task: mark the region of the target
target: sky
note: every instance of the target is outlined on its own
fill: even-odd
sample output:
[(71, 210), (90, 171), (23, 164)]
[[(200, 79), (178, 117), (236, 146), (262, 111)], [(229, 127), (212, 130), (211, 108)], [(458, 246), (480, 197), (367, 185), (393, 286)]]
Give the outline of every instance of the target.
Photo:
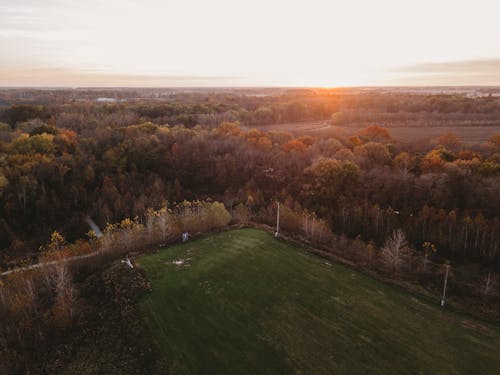
[(439, 85), (500, 85), (500, 0), (345, 0), (137, 0), (0, 0), (0, 86), (92, 86), (135, 87), (170, 86), (312, 86), (329, 87), (348, 86)]

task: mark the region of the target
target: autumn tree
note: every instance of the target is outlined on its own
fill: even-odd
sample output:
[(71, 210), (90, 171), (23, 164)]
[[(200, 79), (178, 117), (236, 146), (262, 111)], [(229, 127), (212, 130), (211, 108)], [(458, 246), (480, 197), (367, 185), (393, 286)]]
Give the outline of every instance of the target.
[(436, 139), (436, 143), (439, 145), (451, 150), (456, 150), (461, 146), (461, 142), (456, 133), (452, 132), (446, 132), (448, 133), (443, 134)]
[(361, 167), (368, 168), (372, 168), (376, 166), (381, 166), (389, 164), (391, 160), (391, 156), (389, 151), (386, 146), (380, 143), (372, 142), (368, 142), (368, 143), (355, 147), (353, 151), (357, 162)]
[(241, 131), (239, 123), (233, 122), (222, 122), (215, 130), (216, 134), (220, 135), (221, 136), (237, 136), (241, 134)]
[(14, 128), (17, 123), (29, 120), (30, 119), (39, 118), (44, 120), (49, 118), (49, 114), (46, 108), (42, 106), (36, 105), (16, 104), (4, 111), (3, 116), (3, 120), (8, 123)]
[(294, 140), (289, 141), (282, 146), (283, 151), (288, 152), (296, 151), (299, 152), (303, 152), (307, 149), (307, 145), (296, 139)]
[(365, 128), (358, 132), (357, 135), (362, 138), (366, 139), (373, 142), (388, 142), (392, 140), (392, 138), (390, 134), (389, 129), (376, 125), (372, 125)]
[(249, 221), (250, 217), (250, 213), (248, 209), (244, 204), (240, 203), (233, 209), (233, 217), (236, 222), (242, 223), (246, 223)]

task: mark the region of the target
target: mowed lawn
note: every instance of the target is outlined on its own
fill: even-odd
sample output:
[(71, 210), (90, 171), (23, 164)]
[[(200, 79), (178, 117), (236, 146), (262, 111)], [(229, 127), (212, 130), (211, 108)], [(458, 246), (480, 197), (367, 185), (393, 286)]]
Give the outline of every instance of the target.
[(476, 321), (470, 317), (440, 309), (437, 301), (428, 301), (359, 273), (349, 268), (306, 253), (301, 249), (274, 238), (268, 233), (252, 229), (241, 229), (222, 233), (163, 249), (156, 254), (143, 256), (138, 259), (139, 264), (146, 272), (152, 286), (152, 292), (140, 300), (140, 309), (155, 342), (169, 364), (172, 374), (284, 374), (297, 373), (312, 374), (358, 373), (498, 374), (500, 370), (500, 327)]

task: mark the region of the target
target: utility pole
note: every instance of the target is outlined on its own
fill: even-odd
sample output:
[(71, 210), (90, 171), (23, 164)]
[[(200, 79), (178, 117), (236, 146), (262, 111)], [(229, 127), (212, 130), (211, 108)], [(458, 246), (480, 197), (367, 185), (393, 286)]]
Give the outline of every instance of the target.
[(278, 201), (277, 206), (277, 221), (276, 228), (275, 237), (278, 237), (279, 235), (279, 228), (280, 212), (280, 204)]
[(449, 268), (450, 266), (448, 263), (446, 266), (446, 270), (444, 282), (442, 298), (441, 303), (441, 307), (444, 307), (445, 301), (446, 290), (447, 286), (447, 281), (449, 272)]

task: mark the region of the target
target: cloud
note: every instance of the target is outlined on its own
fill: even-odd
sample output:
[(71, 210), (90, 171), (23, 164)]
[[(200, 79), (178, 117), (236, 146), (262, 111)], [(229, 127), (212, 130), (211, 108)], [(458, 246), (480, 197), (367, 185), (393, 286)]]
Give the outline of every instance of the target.
[(396, 68), (391, 70), (392, 72), (415, 73), (446, 73), (469, 74), (493, 74), (500, 75), (500, 58), (494, 59), (481, 59), (446, 62), (433, 62), (416, 64), (408, 66)]
[(33, 86), (56, 87), (60, 86), (103, 87), (163, 87), (206, 86), (235, 86), (243, 84), (245, 80), (244, 77), (201, 75), (156, 75), (134, 74), (123, 74), (107, 73), (101, 70), (91, 68), (76, 70), (61, 67), (33, 68), (4, 67), (0, 69), (0, 75), (3, 79), (0, 85), (5, 87), (18, 86)]
[(500, 58), (491, 58), (487, 59), (477, 59), (443, 62), (434, 62), (422, 63), (394, 68), (387, 71), (391, 83), (396, 84), (423, 85), (500, 85)]

